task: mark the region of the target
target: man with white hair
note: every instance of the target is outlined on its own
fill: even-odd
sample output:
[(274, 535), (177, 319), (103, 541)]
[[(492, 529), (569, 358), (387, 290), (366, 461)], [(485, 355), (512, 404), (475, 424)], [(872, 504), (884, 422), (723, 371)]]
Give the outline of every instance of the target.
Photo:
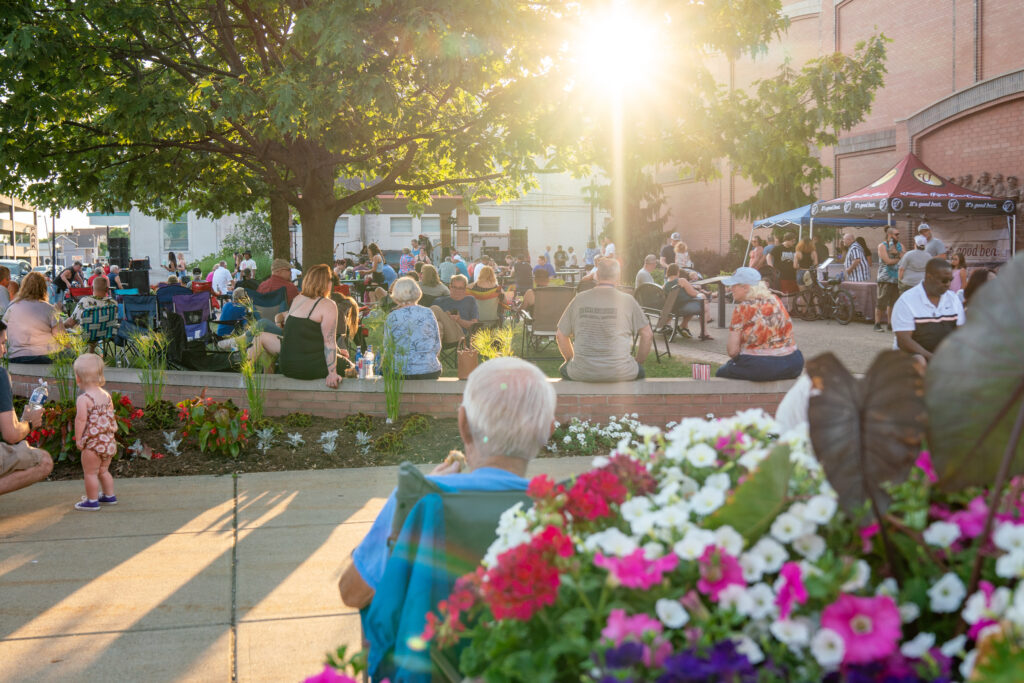
[(231, 279), (231, 274), (226, 265), (226, 261), (221, 260), (213, 273), (212, 284), (213, 292), (219, 295), (228, 295), (232, 294)]
[(111, 288), (116, 289), (125, 289), (119, 275), (119, 271), (120, 269), (118, 265), (111, 265), (108, 277)]
[[(516, 358), (506, 357), (491, 360), (479, 366), (469, 377), (458, 412), (458, 426), (465, 450), (465, 467), (455, 460), (438, 465), (429, 475), (454, 490), (495, 491), (525, 491), (528, 483), (525, 476), (529, 462), (546, 444), (554, 429), (556, 397), (553, 387), (535, 365)], [(388, 540), (396, 507), (394, 490), (365, 538), (354, 551), (338, 583), (343, 604), (361, 609), (370, 603), (383, 576), (388, 557)]]
[[(594, 288), (580, 293), (570, 302), (557, 325), (556, 342), (565, 362), (559, 370), (564, 379), (591, 382), (615, 382), (644, 378), (643, 365), (652, 347), (653, 335), (650, 323), (636, 299), (616, 289), (620, 274), (620, 265), (615, 258), (604, 258), (597, 263), (595, 277), (597, 284)], [(639, 340), (636, 358), (631, 355), (632, 341), (639, 334)]]
[(642, 284), (656, 284), (652, 274), (658, 265), (657, 257), (653, 254), (648, 254), (645, 258), (644, 265), (637, 273), (635, 278), (634, 289), (638, 290)]

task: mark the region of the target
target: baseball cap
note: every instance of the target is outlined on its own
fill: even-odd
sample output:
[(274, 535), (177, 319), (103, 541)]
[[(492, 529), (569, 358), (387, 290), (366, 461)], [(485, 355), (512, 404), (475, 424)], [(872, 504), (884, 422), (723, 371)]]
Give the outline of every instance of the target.
[(727, 286), (738, 285), (756, 285), (762, 280), (760, 272), (755, 269), (748, 267), (740, 267), (734, 274), (723, 279), (723, 284)]
[(680, 240), (681, 236), (679, 232), (673, 232), (670, 236), (671, 241), (672, 240)]
[(924, 230), (931, 230), (931, 229), (930, 225), (926, 223), (922, 223), (918, 228), (918, 232), (920, 232)]
[(917, 235), (914, 239), (916, 245), (921, 247), (926, 246), (928, 241), (926, 237), (922, 235)]
[(460, 262), (463, 261), (462, 255), (456, 254), (451, 258), (456, 262)]

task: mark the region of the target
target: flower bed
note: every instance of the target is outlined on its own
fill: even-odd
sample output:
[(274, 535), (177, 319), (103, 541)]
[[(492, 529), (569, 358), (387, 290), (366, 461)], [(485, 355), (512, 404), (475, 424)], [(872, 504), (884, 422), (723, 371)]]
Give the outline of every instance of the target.
[[(496, 540), (476, 573), (461, 578), (438, 614), (429, 615), (424, 637), (456, 662), (462, 675), (488, 680), (683, 681), (756, 680), (819, 681), (933, 681), (990, 678), (1022, 670), (1024, 656), (1017, 645), (1024, 619), (1024, 589), (1016, 586), (1024, 568), (1024, 483), (1014, 480), (991, 539), (981, 538), (988, 509), (981, 489), (946, 495), (933, 486), (934, 476), (926, 451), (903, 483), (886, 487), (891, 501), (885, 516), (885, 543), (865, 506), (848, 513), (839, 508), (836, 493), (811, 453), (805, 430), (779, 435), (775, 422), (758, 410), (719, 420), (687, 419), (667, 432), (643, 427), (636, 443), (624, 438), (610, 457), (595, 458), (595, 469), (566, 484), (536, 477), (529, 486), (532, 508), (515, 507), (503, 515)], [(972, 564), (981, 555), (978, 585), (970, 590)]]

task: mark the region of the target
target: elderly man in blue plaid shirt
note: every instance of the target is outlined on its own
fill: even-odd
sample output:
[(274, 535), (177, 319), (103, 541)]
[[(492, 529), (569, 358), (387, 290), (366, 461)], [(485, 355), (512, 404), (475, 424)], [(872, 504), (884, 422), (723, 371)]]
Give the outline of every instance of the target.
[(846, 233), (843, 238), (843, 243), (847, 250), (844, 262), (844, 279), (848, 281), (854, 281), (858, 282), (870, 280), (870, 273), (868, 265), (867, 257), (862, 247), (854, 241), (854, 237), (852, 233)]

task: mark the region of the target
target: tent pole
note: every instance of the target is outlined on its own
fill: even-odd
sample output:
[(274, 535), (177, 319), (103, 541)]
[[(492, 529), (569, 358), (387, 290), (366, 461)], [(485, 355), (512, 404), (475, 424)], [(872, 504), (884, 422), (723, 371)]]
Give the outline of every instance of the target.
[(809, 221), (809, 238), (813, 240), (813, 220), (814, 222), (813, 216), (812, 216)]
[(752, 225), (750, 235), (748, 238), (748, 243), (745, 252), (743, 261), (741, 267), (746, 265), (748, 261), (748, 258), (754, 230), (754, 228)]

